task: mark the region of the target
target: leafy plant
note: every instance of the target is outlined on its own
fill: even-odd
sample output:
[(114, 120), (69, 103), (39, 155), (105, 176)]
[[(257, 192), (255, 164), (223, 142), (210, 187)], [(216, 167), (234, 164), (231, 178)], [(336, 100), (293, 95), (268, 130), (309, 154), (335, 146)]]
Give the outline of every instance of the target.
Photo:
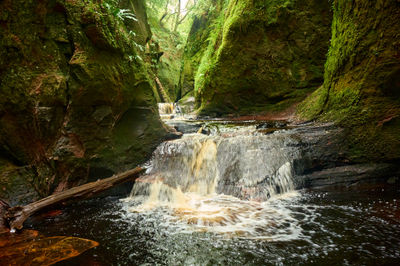
[(134, 21), (138, 21), (135, 15), (128, 9), (123, 9), (119, 8), (119, 4), (120, 0), (107, 0), (103, 5), (111, 14), (122, 21), (129, 19)]
[(123, 21), (126, 19), (130, 19), (134, 21), (138, 21), (133, 13), (128, 9), (119, 9), (116, 15), (116, 17), (117, 17)]
[(144, 52), (145, 51), (145, 47), (135, 42), (134, 43), (134, 44), (136, 47), (137, 48), (141, 51)]
[(136, 37), (137, 35), (134, 31), (130, 30), (128, 34), (133, 37)]

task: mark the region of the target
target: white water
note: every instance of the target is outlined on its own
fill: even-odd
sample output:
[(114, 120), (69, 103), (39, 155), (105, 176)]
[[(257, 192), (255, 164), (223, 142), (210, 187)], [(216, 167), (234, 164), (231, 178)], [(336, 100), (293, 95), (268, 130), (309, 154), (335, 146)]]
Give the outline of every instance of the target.
[(176, 116), (181, 116), (182, 114), (181, 108), (175, 103), (158, 103), (158, 107), (159, 113), (161, 118), (165, 120), (168, 119), (176, 118)]
[[(292, 201), (296, 201), (299, 194), (294, 191), (293, 170), (293, 161), (301, 156), (296, 148), (297, 141), (284, 132), (268, 135), (256, 134), (254, 126), (240, 128), (226, 127), (209, 136), (200, 134), (186, 134), (180, 139), (162, 143), (155, 151), (152, 159), (149, 163), (146, 175), (135, 183), (130, 197), (124, 201), (131, 205), (130, 211), (143, 213), (144, 217), (155, 212), (162, 214), (162, 218), (167, 227), (179, 232), (205, 231), (234, 236), (272, 240), (295, 239), (301, 234), (301, 230), (292, 217), (292, 213), (286, 206)], [(163, 114), (170, 110), (163, 104), (160, 108)]]

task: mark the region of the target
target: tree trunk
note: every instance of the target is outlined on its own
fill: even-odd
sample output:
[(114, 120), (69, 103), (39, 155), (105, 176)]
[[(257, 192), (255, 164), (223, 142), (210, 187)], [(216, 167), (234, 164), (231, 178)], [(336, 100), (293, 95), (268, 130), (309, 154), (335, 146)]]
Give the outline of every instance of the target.
[(160, 25), (162, 25), (162, 21), (168, 14), (168, 10), (169, 12), (168, 8), (169, 4), (169, 0), (166, 2), (165, 10), (159, 21)]
[(180, 22), (181, 8), (181, 0), (179, 0), (178, 3), (176, 18), (175, 24), (174, 27), (173, 32), (177, 32), (177, 28), (178, 28)]
[[(145, 169), (138, 167), (137, 168), (112, 176), (112, 177), (85, 184), (50, 196), (25, 206), (18, 206), (10, 208), (6, 206), (2, 208), (2, 202), (0, 202), (0, 219), (7, 219), (9, 226), (12, 231), (22, 229), (25, 220), (35, 213), (45, 208), (50, 207), (65, 202), (69, 200), (87, 198), (104, 191), (119, 184), (136, 179)], [(0, 232), (1, 230), (1, 222), (4, 220), (0, 220)]]

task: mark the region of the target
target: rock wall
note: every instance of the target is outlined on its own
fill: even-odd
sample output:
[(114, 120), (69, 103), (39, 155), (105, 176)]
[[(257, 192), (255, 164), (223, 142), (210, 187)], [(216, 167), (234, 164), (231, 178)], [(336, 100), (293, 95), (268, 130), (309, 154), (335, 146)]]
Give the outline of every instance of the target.
[(281, 110), (301, 101), (312, 91), (323, 83), (323, 68), (329, 43), (331, 18), (331, 4), (327, 1), (308, 0), (304, 1), (288, 0), (284, 1), (246, 0), (237, 1), (224, 1), (220, 14), (213, 22), (213, 28), (208, 38), (208, 46), (202, 57), (200, 65), (195, 76), (195, 92), (200, 113), (217, 116), (232, 113), (257, 113), (274, 110)]
[(317, 118), (336, 121), (346, 129), (352, 158), (356, 160), (392, 161), (400, 159), (400, 22), (400, 2), (395, 0), (364, 1), (358, 0), (335, 0), (333, 3), (334, 15), (333, 19), (331, 43), (325, 68), (324, 85), (311, 95), (299, 108), (299, 115), (309, 119)]
[(153, 71), (153, 78), (156, 82), (162, 102), (172, 102), (176, 100), (177, 96), (178, 87), (181, 64), (180, 58), (182, 57), (183, 47), (184, 47), (181, 33), (173, 32), (166, 26), (161, 25), (159, 20), (158, 13), (154, 11), (149, 19), (153, 34), (152, 40), (150, 45), (154, 51), (152, 54), (152, 58), (150, 66)]
[(203, 6), (197, 7), (198, 13), (194, 15), (192, 26), (190, 30), (182, 59), (182, 66), (179, 84), (179, 98), (183, 98), (189, 94), (193, 97), (195, 86), (195, 79), (196, 73), (209, 43), (209, 38), (216, 25), (214, 25), (215, 21), (221, 14), (221, 10), (224, 5), (222, 0), (207, 0), (202, 2)]
[[(26, 201), (83, 183), (92, 178), (101, 178), (134, 166), (145, 161), (153, 149), (165, 135), (165, 130), (159, 120), (156, 108), (155, 93), (135, 42), (144, 46), (150, 35), (143, 0), (126, 0), (121, 3), (135, 12), (137, 22), (119, 16), (118, 9), (106, 5), (107, 1), (44, 0), (39, 1), (13, 0), (2, 0), (0, 4), (0, 190), (0, 197), (17, 202)], [(15, 196), (25, 195), (24, 199)]]

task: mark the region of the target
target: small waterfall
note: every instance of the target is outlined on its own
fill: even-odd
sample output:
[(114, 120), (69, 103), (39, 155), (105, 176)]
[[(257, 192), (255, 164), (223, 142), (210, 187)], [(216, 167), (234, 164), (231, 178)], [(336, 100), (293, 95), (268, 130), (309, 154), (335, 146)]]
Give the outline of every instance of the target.
[(174, 103), (158, 103), (158, 107), (160, 115), (165, 115), (172, 114), (174, 113), (174, 109), (175, 109)]
[(265, 236), (265, 230), (273, 230), (264, 226), (268, 224), (278, 225), (289, 219), (285, 212), (265, 207), (276, 198), (286, 195), (295, 195), (293, 179), (293, 161), (301, 156), (296, 147), (298, 142), (283, 132), (267, 135), (247, 134), (240, 130), (237, 134), (218, 134), (209, 136), (200, 134), (185, 134), (181, 139), (164, 142), (157, 148), (149, 165), (146, 175), (135, 183), (130, 197), (127, 201), (136, 202), (130, 210), (134, 212), (147, 212), (159, 209), (168, 210), (165, 217), (170, 222), (179, 222), (188, 225), (192, 225), (202, 230), (233, 234), (242, 234), (248, 236)]
[[(219, 136), (207, 136), (199, 134), (189, 134), (178, 140), (165, 142), (158, 147), (154, 154), (148, 170), (148, 177), (143, 178), (133, 189), (132, 196), (143, 194), (143, 191), (149, 191), (145, 187), (151, 185), (156, 180), (171, 189), (178, 189), (183, 193), (189, 192), (204, 196), (217, 193), (234, 196), (242, 199), (264, 201), (273, 196), (294, 190), (292, 162), (300, 155), (291, 146), (295, 141), (283, 135), (257, 136), (250, 136), (242, 135), (226, 138)], [(176, 200), (164, 196), (160, 200), (172, 202)]]
[(158, 103), (158, 107), (160, 116), (162, 119), (171, 119), (178, 115), (182, 115), (182, 111), (179, 105), (175, 103)]

